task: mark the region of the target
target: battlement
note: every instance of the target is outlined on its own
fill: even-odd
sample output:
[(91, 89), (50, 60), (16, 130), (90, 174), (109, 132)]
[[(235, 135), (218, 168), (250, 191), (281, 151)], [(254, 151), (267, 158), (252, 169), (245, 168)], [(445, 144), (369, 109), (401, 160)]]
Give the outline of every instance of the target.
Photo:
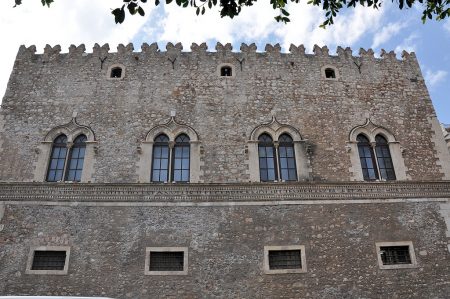
[(84, 44), (78, 46), (70, 45), (68, 53), (61, 53), (61, 45), (52, 46), (46, 45), (42, 54), (36, 54), (36, 46), (33, 45), (28, 47), (22, 45), (19, 50), (17, 58), (24, 60), (38, 57), (45, 61), (58, 60), (63, 58), (74, 59), (84, 57), (103, 57), (108, 54), (115, 54), (122, 57), (139, 55), (152, 57), (161, 55), (166, 56), (180, 55), (180, 54), (197, 56), (200, 55), (209, 55), (213, 54), (225, 56), (253, 56), (257, 55), (275, 57), (285, 56), (294, 58), (311, 57), (326, 59), (327, 57), (345, 60), (357, 59), (362, 60), (387, 61), (391, 63), (395, 61), (402, 62), (412, 62), (417, 63), (415, 52), (402, 51), (401, 56), (399, 60), (395, 52), (382, 49), (378, 59), (372, 49), (367, 49), (360, 48), (357, 56), (353, 54), (353, 50), (349, 47), (345, 48), (338, 46), (336, 50), (337, 55), (330, 55), (327, 45), (322, 47), (314, 45), (312, 54), (307, 54), (304, 45), (297, 46), (292, 43), (289, 48), (289, 53), (285, 53), (281, 52), (281, 47), (278, 43), (274, 45), (270, 44), (266, 45), (263, 52), (258, 52), (257, 47), (255, 43), (249, 44), (242, 43), (240, 47), (240, 52), (233, 52), (233, 46), (229, 43), (225, 44), (217, 43), (215, 47), (215, 52), (208, 51), (208, 47), (206, 43), (197, 44), (193, 42), (190, 48), (190, 52), (183, 52), (183, 45), (179, 43), (174, 44), (169, 42), (166, 46), (166, 51), (161, 51), (157, 43), (148, 44), (144, 42), (141, 46), (141, 51), (135, 51), (134, 45), (130, 42), (128, 45), (118, 44), (116, 52), (112, 52), (108, 43), (103, 45), (95, 44), (91, 53), (86, 52), (86, 48)]

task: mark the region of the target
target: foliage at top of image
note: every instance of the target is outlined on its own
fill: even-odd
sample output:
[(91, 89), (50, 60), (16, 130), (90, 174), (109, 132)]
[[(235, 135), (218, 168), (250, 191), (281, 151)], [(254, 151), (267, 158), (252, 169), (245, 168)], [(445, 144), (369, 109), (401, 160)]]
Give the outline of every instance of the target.
[[(252, 5), (258, 0), (164, 0), (167, 5), (171, 4), (186, 8), (190, 7), (194, 8), (197, 15), (201, 14), (205, 14), (206, 10), (214, 7), (219, 6), (220, 10), (220, 16), (232, 18), (239, 15), (243, 8)], [(325, 19), (320, 26), (324, 28), (329, 25), (334, 24), (334, 19), (338, 14), (342, 8), (353, 8), (360, 6), (377, 9), (381, 6), (383, 0), (307, 0), (308, 4), (320, 7), (324, 11)], [(442, 20), (450, 16), (450, 0), (390, 0), (397, 3), (400, 10), (407, 8), (411, 8), (414, 4), (422, 5), (423, 9), (421, 18), (424, 23), (428, 19)], [(123, 23), (125, 19), (127, 11), (131, 15), (145, 15), (145, 11), (143, 7), (147, 2), (147, 0), (123, 0), (123, 6), (113, 9), (112, 12), (116, 23)], [(270, 0), (270, 4), (278, 14), (274, 17), (276, 21), (285, 23), (290, 22), (290, 15), (287, 8), (288, 1), (299, 4), (300, 0)], [(55, 0), (41, 0), (42, 4), (49, 7)], [(22, 0), (15, 0), (15, 7), (22, 4)], [(155, 0), (154, 5), (157, 6), (161, 4), (160, 0)]]

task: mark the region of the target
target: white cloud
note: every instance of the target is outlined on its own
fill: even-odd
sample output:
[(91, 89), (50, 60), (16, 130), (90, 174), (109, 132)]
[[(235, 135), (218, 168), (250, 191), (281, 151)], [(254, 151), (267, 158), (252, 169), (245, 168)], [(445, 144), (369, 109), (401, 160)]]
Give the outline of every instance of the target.
[(380, 32), (375, 34), (373, 39), (372, 48), (377, 48), (381, 45), (388, 41), (393, 37), (398, 34), (401, 30), (408, 26), (406, 22), (396, 22), (394, 23), (390, 23), (382, 28)]
[(110, 9), (120, 5), (122, 1), (92, 1), (88, 0), (66, 1), (55, 1), (50, 8), (43, 7), (39, 1), (26, 1), (20, 6), (12, 8), (14, 0), (3, 0), (0, 4), (0, 35), (2, 39), (2, 54), (0, 58), (0, 97), (2, 97), (14, 62), (15, 56), (21, 44), (29, 45), (36, 45), (38, 53), (43, 51), (45, 44), (55, 45), (60, 44), (63, 52), (67, 52), (70, 44), (85, 44), (89, 52), (94, 43), (102, 44), (109, 42), (113, 51), (118, 43), (125, 43), (129, 42), (145, 22), (153, 7), (147, 6), (147, 17), (128, 17), (124, 24), (116, 26)]
[(444, 81), (448, 73), (448, 72), (443, 70), (439, 70), (434, 72), (430, 70), (426, 70), (425, 73), (425, 81), (426, 81), (428, 86), (431, 88), (435, 86), (441, 82)]
[(404, 50), (408, 52), (415, 52), (417, 47), (416, 42), (417, 41), (419, 41), (419, 36), (415, 33), (413, 33), (410, 35), (402, 41), (402, 43), (395, 48), (395, 52), (398, 53), (402, 52)]

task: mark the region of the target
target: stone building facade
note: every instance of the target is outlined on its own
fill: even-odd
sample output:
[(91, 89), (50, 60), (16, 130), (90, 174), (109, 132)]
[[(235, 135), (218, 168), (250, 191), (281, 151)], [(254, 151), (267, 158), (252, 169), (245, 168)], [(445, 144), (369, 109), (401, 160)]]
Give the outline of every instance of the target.
[(95, 46), (92, 53), (86, 53), (84, 45), (70, 47), (63, 55), (59, 46), (45, 48), (43, 54), (35, 54), (35, 47), (20, 47), (0, 111), (0, 294), (81, 295), (129, 298), (446, 298), (450, 291), (450, 155), (414, 53), (403, 52), (400, 61), (393, 52), (382, 52), (378, 59), (371, 50), (361, 49), (356, 57), (349, 48), (338, 47), (336, 56), (330, 55), (327, 47), (314, 47), (313, 54), (306, 54), (303, 46), (291, 46), (290, 53), (281, 53), (280, 45), (267, 45), (264, 52), (257, 52), (255, 44), (244, 45), (235, 53), (230, 44), (217, 44), (215, 52), (209, 52), (205, 44), (192, 44), (190, 52), (183, 52), (181, 44), (168, 44), (164, 52), (155, 44), (143, 44), (141, 52), (135, 52), (132, 45), (119, 45), (116, 52), (109, 52), (109, 45)]

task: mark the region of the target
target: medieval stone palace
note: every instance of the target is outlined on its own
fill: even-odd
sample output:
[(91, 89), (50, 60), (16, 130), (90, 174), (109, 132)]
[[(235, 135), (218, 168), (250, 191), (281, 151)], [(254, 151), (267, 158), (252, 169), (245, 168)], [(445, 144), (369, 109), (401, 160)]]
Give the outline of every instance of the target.
[(330, 55), (327, 47), (314, 46), (313, 54), (306, 54), (304, 46), (291, 46), (288, 53), (282, 53), (279, 45), (267, 45), (262, 53), (253, 45), (242, 44), (240, 52), (220, 43), (210, 52), (205, 44), (193, 44), (187, 53), (180, 44), (169, 43), (163, 51), (154, 43), (134, 52), (133, 45), (121, 45), (112, 53), (107, 44), (86, 52), (84, 45), (70, 47), (63, 55), (59, 46), (47, 46), (42, 54), (36, 54), (36, 47), (20, 47), (0, 110), (0, 295), (60, 295), (126, 298), (450, 298), (450, 154), (414, 53), (403, 52), (399, 60), (395, 53), (383, 51), (376, 57), (371, 49), (354, 54), (351, 49), (338, 47), (336, 55)]

